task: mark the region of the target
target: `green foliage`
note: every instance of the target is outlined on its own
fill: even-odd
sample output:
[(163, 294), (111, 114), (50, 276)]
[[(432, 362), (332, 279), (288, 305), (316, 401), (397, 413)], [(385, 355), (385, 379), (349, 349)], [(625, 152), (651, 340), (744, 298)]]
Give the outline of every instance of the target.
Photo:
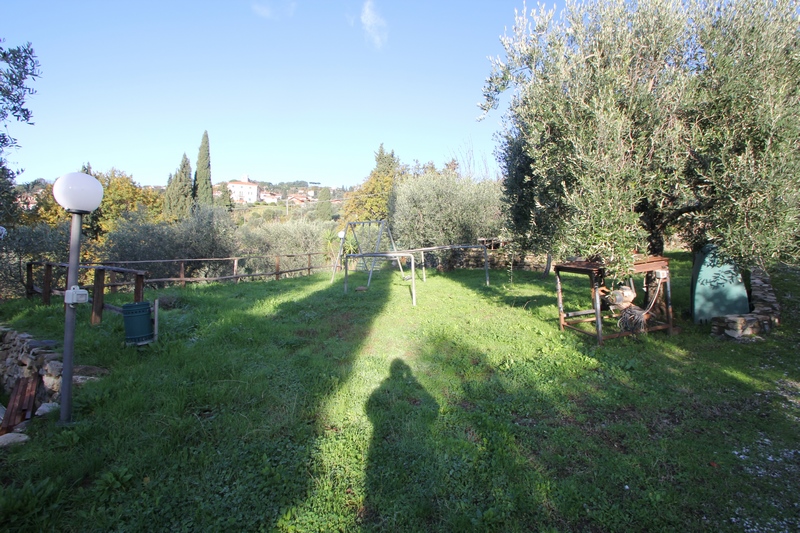
[[(68, 238), (69, 226), (65, 223), (55, 227), (40, 223), (30, 226), (19, 226), (9, 229), (5, 238), (0, 240), (0, 297), (23, 296), (26, 277), (26, 262), (31, 261), (43, 261), (66, 262), (68, 258)], [(42, 279), (36, 279), (35, 284), (41, 288)]]
[[(17, 146), (16, 140), (7, 133), (7, 123), (10, 117), (19, 122), (32, 124), (32, 113), (25, 105), (26, 98), (36, 92), (26, 84), (39, 77), (39, 64), (30, 42), (10, 49), (0, 46), (0, 129), (0, 178), (0, 224), (5, 225), (15, 224), (20, 213), (16, 202), (15, 180), (16, 172), (9, 168), (4, 156), (6, 149)], [(0, 38), (0, 45), (5, 41)]]
[(513, 34), (502, 39), (507, 58), (495, 60), (484, 91), (486, 112), (499, 104), (500, 93), (515, 89), (502, 138), (501, 159), (505, 172), (509, 225), (520, 242), (534, 249), (601, 257), (615, 268), (623, 268), (632, 262), (631, 250), (663, 253), (665, 234), (682, 229), (696, 245), (711, 241), (744, 266), (797, 256), (794, 230), (798, 220), (799, 162), (797, 116), (800, 111), (797, 0), (781, 0), (767, 5), (756, 0), (681, 3), (670, 0), (653, 0), (642, 3), (592, 1), (568, 4), (561, 18), (543, 9), (517, 16)]
[[(229, 257), (235, 253), (235, 225), (226, 209), (198, 206), (186, 218), (174, 223), (153, 220), (142, 212), (130, 212), (121, 219), (114, 231), (109, 233), (101, 251), (104, 261), (136, 261), (172, 259), (192, 259)], [(154, 263), (147, 263), (145, 267), (153, 278), (174, 276), (175, 265)], [(213, 274), (222, 265), (210, 263), (200, 267), (203, 274)]]
[(27, 480), (19, 487), (12, 487), (0, 486), (0, 517), (3, 521), (3, 528), (7, 531), (24, 531), (33, 529), (46, 530), (55, 526), (54, 515), (63, 500), (64, 492), (64, 487), (58, 482), (47, 477), (36, 480)]
[(193, 185), (193, 195), (197, 205), (212, 205), (214, 200), (211, 174), (210, 151), (209, 145), (208, 132), (204, 131), (199, 150)]
[(185, 153), (184, 153), (179, 167), (174, 174), (169, 176), (164, 198), (164, 218), (169, 221), (182, 220), (189, 216), (194, 203), (191, 166)]
[(479, 237), (497, 237), (502, 226), (500, 184), (492, 181), (476, 182), (451, 170), (438, 171), (431, 166), (421, 174), (408, 175), (395, 186), (391, 204), (391, 220), (393, 237), (400, 243), (402, 248), (412, 248), (459, 244), (476, 244)]
[(688, 120), (693, 124), (688, 172), (693, 193), (700, 203), (714, 208), (694, 213), (686, 219), (685, 232), (697, 247), (708, 241), (719, 245), (727, 255), (743, 265), (799, 257), (796, 238), (800, 205), (800, 123), (796, 118), (800, 112), (800, 38), (797, 29), (800, 24), (800, 4), (795, 0), (767, 2), (741, 0), (733, 3), (719, 2), (716, 9), (698, 13), (699, 40), (702, 44), (698, 59), (705, 67), (693, 78)]
[(333, 212), (331, 201), (331, 190), (327, 187), (323, 187), (319, 192), (316, 205), (315, 214), (316, 218), (321, 221), (326, 222), (331, 220)]
[(344, 222), (363, 221), (378, 221), (387, 219), (389, 214), (389, 199), (396, 181), (403, 172), (399, 159), (395, 156), (394, 151), (386, 153), (382, 143), (375, 155), (376, 166), (361, 186), (351, 193), (346, 194), (343, 209)]
[(228, 212), (232, 212), (234, 208), (234, 202), (232, 197), (231, 190), (224, 184), (220, 185), (221, 194), (219, 199), (215, 200), (215, 203), (219, 203), (219, 207), (225, 208)]
[(98, 179), (103, 186), (103, 200), (98, 208), (84, 218), (84, 227), (89, 236), (101, 242), (103, 237), (115, 228), (118, 222), (125, 213), (142, 211), (152, 218), (157, 217), (162, 209), (162, 199), (155, 191), (143, 188), (123, 171), (112, 168), (107, 172), (92, 172), (89, 166), (89, 173)]
[(14, 179), (15, 173), (5, 166), (5, 162), (0, 154), (0, 225), (7, 227), (16, 223), (20, 216), (20, 210), (17, 201), (18, 195), (16, 191)]
[[(146, 217), (154, 218), (160, 215), (162, 199), (155, 191), (143, 188), (123, 171), (112, 168), (107, 172), (97, 172), (87, 163), (80, 171), (93, 176), (103, 185), (103, 200), (97, 209), (83, 218), (83, 233), (90, 246), (101, 246), (107, 234), (115, 229), (120, 220), (128, 213), (139, 212)], [(45, 184), (37, 198), (37, 205), (26, 217), (28, 224), (45, 223), (54, 227), (70, 221), (70, 215), (55, 200), (52, 192), (54, 184)]]
[[(331, 224), (318, 221), (294, 220), (283, 223), (264, 222), (256, 220), (241, 227), (237, 234), (240, 254), (248, 256), (257, 256), (246, 261), (245, 269), (249, 272), (269, 272), (275, 269), (275, 256), (294, 254), (315, 254), (325, 252), (326, 248), (325, 236), (331, 231)], [(304, 268), (307, 264), (307, 256), (302, 256), (295, 258), (281, 258), (281, 270), (287, 270), (295, 268)]]

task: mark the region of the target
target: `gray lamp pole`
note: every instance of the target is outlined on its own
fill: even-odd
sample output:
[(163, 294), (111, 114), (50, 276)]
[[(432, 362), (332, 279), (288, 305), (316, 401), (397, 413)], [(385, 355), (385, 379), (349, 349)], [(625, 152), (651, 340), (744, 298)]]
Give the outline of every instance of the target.
[(92, 176), (81, 173), (69, 173), (56, 180), (53, 189), (54, 199), (72, 215), (67, 280), (67, 289), (65, 293), (65, 327), (63, 353), (63, 364), (60, 397), (60, 423), (65, 424), (71, 422), (72, 408), (72, 390), (74, 347), (76, 320), (76, 304), (88, 301), (88, 293), (78, 288), (78, 278), (82, 216), (95, 210), (101, 203), (103, 196), (103, 188), (99, 181)]

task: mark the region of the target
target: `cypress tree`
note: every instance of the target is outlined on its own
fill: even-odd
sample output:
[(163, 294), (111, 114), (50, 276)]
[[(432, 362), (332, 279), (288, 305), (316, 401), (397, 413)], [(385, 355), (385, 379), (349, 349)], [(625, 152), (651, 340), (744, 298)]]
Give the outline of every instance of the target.
[(208, 134), (205, 130), (204, 132), (199, 150), (196, 169), (194, 177), (193, 192), (196, 205), (213, 205), (213, 192), (211, 176), (210, 154)]
[(184, 152), (180, 166), (174, 175), (170, 178), (165, 192), (164, 211), (165, 218), (169, 220), (176, 220), (185, 218), (189, 216), (194, 202), (193, 196), (192, 177), (190, 162)]
[(330, 188), (325, 187), (320, 190), (318, 198), (316, 211), (318, 219), (325, 222), (330, 221), (332, 217), (331, 192)]

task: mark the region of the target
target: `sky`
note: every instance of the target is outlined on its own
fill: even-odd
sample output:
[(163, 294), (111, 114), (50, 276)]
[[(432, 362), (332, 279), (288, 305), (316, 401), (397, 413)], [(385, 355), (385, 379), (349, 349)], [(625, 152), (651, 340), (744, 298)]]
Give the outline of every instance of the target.
[(165, 185), (185, 154), (195, 168), (203, 131), (209, 134), (213, 183), (244, 178), (275, 183), (299, 180), (335, 187), (360, 185), (375, 166), (375, 153), (381, 144), (406, 164), (433, 162), (439, 167), (456, 157), (479, 178), (494, 177), (499, 173), (494, 152), (504, 110), (500, 108), (479, 122), (483, 83), (491, 70), (490, 57), (503, 56), (500, 36), (512, 30), (516, 10), (523, 9), (523, 0), (217, 0), (98, 0), (3, 0), (0, 4), (0, 36), (6, 49), (31, 41), (41, 66), (41, 77), (30, 84), (37, 92), (27, 100), (35, 125), (9, 122), (8, 131), (21, 146), (5, 154), (12, 169), (24, 169), (16, 183), (42, 178), (51, 181), (90, 162), (95, 171), (121, 170), (141, 185)]

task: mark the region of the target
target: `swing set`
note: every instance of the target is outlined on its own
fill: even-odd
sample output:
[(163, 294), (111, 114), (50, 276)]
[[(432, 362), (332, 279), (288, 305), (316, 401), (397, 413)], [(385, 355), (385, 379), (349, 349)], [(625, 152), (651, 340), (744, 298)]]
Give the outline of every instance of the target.
[[(348, 222), (344, 230), (339, 233), (340, 241), (339, 250), (333, 268), (331, 283), (333, 283), (337, 271), (343, 266), (344, 272), (344, 293), (348, 288), (348, 267), (350, 259), (356, 259), (356, 269), (368, 272), (367, 289), (370, 284), (377, 259), (392, 260), (396, 261), (403, 279), (411, 282), (412, 305), (416, 306), (415, 273), (416, 262), (414, 254), (420, 253), (423, 275), (423, 282), (426, 282), (425, 258), (425, 252), (458, 249), (482, 249), (484, 258), (485, 283), (489, 287), (488, 258), (487, 248), (484, 244), (472, 245), (451, 245), (420, 248), (398, 251), (386, 220), (379, 221), (366, 221)], [(357, 253), (349, 254), (344, 252), (345, 243), (349, 232), (351, 232), (356, 246)], [(403, 269), (402, 258), (410, 258), (410, 276), (405, 276)], [(386, 249), (381, 250), (382, 243)]]

